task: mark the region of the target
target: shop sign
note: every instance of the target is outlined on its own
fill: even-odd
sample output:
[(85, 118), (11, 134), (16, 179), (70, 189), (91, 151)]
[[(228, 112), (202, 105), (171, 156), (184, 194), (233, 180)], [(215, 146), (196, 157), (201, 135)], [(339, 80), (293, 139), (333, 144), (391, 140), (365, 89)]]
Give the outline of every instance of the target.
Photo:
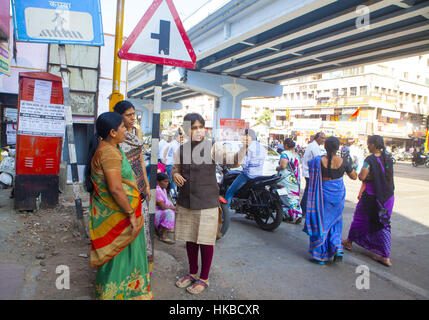
[(400, 119), (401, 118), (401, 114), (400, 112), (396, 112), (387, 110), (382, 110), (381, 116), (382, 115), (384, 117), (392, 118), (396, 119)]

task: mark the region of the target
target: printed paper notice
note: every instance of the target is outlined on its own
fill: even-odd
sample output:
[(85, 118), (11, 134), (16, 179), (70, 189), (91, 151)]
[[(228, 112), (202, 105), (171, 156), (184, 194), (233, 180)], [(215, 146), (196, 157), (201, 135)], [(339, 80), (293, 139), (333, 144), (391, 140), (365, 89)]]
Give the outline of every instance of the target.
[(50, 104), (52, 87), (52, 82), (49, 81), (35, 80), (34, 96), (33, 101), (48, 104)]
[(21, 100), (19, 115), (18, 134), (23, 135), (43, 136), (54, 137), (63, 137), (65, 132), (65, 110), (64, 105), (48, 104)]

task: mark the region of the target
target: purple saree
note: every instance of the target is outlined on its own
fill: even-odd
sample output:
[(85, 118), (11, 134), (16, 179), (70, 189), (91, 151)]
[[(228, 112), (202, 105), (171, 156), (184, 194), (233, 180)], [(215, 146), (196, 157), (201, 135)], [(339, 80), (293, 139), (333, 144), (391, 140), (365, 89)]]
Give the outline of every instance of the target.
[(370, 165), (370, 173), (373, 178), (373, 181), (366, 181), (366, 188), (356, 207), (353, 219), (348, 236), (348, 240), (352, 241), (366, 249), (371, 251), (385, 258), (389, 258), (391, 247), (391, 231), (390, 220), (393, 209), (394, 202), (393, 163), (391, 159), (384, 157), (384, 159), (371, 155), (365, 161)]

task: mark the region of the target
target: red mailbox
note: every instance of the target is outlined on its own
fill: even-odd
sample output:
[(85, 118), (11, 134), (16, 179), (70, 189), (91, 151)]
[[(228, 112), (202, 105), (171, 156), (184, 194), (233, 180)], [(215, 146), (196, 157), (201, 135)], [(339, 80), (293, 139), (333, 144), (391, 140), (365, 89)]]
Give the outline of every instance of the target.
[(58, 203), (59, 171), (61, 158), (62, 142), (65, 129), (62, 78), (46, 72), (28, 72), (19, 74), (18, 121), (18, 127), (16, 147), (16, 169), (15, 192), (15, 210), (36, 210), (36, 200), (41, 194), (41, 208), (54, 208)]

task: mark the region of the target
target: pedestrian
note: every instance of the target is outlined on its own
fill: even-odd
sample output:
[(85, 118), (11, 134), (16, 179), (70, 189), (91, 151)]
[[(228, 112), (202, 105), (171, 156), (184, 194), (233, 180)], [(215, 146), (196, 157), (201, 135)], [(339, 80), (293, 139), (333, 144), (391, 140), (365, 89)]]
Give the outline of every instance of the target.
[(383, 138), (377, 135), (369, 136), (367, 141), (368, 149), (371, 153), (365, 160), (363, 167), (359, 175), (359, 180), (365, 182), (365, 188), (355, 209), (353, 220), (351, 224), (347, 239), (343, 241), (343, 245), (346, 249), (351, 250), (353, 242), (372, 252), (372, 258), (386, 266), (391, 266), (390, 256), (391, 244), (391, 229), (390, 220), (393, 209), (394, 199), (393, 162), (390, 156), (386, 154)]
[(357, 175), (358, 174), (359, 174), (362, 168), (364, 160), (364, 154), (363, 149), (357, 146), (357, 142), (353, 142), (351, 146), (350, 147), (350, 155), (356, 168)]
[(165, 149), (168, 145), (168, 141), (165, 140), (165, 136), (164, 135), (160, 135), (160, 138), (158, 148), (158, 156), (157, 173), (161, 173), (160, 172), (164, 173), (165, 171), (165, 165), (163, 157)]
[(251, 143), (247, 150), (246, 156), (242, 164), (242, 171), (228, 188), (225, 194), (225, 198), (229, 205), (231, 204), (231, 201), (237, 191), (245, 185), (249, 180), (263, 175), (263, 171), (264, 163), (267, 157), (268, 152), (265, 147), (260, 144), (257, 140), (256, 133), (251, 129), (246, 129), (245, 134), (249, 136), (252, 142)]
[(163, 173), (158, 173), (157, 176), (156, 199), (155, 222), (155, 227), (158, 234), (160, 240), (168, 244), (172, 244), (176, 243), (167, 237), (167, 232), (173, 232), (175, 224), (175, 211), (176, 209), (172, 203), (168, 199), (166, 189), (169, 183), (169, 178), (167, 174)]
[(165, 147), (164, 156), (163, 156), (166, 166), (166, 172), (169, 178), (170, 182), (170, 188), (172, 197), (177, 197), (177, 188), (172, 178), (172, 174), (174, 162), (174, 155), (178, 148), (180, 147), (181, 143), (181, 134), (177, 131), (174, 136), (174, 138), (170, 144), (166, 149)]
[(85, 174), (85, 186), (90, 195), (90, 208), (89, 226), (91, 242), (90, 266), (97, 268), (95, 284), (95, 297), (100, 300), (111, 299), (152, 299), (149, 270), (144, 232), (144, 222), (141, 197), (132, 168), (119, 144), (125, 140), (127, 131), (122, 116), (115, 112), (105, 112), (99, 116), (96, 122), (96, 131), (101, 140), (94, 137), (94, 141), (90, 146)]
[(308, 163), (316, 157), (322, 154), (321, 144), (322, 146), (326, 138), (325, 134), (322, 132), (318, 132), (311, 141), (306, 148), (304, 154), (302, 162), (303, 168), (303, 175), (306, 181), (306, 183), (302, 199), (301, 200), (301, 205), (303, 216), (305, 216), (306, 212), (308, 192), (309, 176), (309, 168)]
[(338, 262), (342, 260), (343, 250), (341, 238), (342, 232), (342, 214), (344, 206), (346, 192), (343, 180), (344, 172), (353, 180), (357, 180), (357, 174), (352, 167), (352, 162), (350, 157), (344, 159), (336, 154), (339, 149), (340, 141), (335, 137), (330, 137), (326, 140), (325, 147), (327, 152), (327, 156), (318, 156), (309, 162), (310, 173), (307, 214), (303, 231), (310, 236), (310, 244), (309, 248), (310, 260), (319, 264), (323, 264), (334, 256), (334, 262)]
[(299, 163), (300, 165), (300, 157), (295, 151), (295, 143), (291, 138), (287, 138), (284, 143), (285, 151), (282, 151), (279, 165), (277, 170), (283, 179), (277, 183), (284, 186), (286, 194), (281, 196), (281, 198), (284, 208), (285, 220), (296, 224), (300, 224), (302, 219), (302, 212), (300, 204), (300, 188), (301, 180)]
[(150, 223), (148, 203), (151, 197), (150, 190), (150, 185), (148, 179), (146, 168), (146, 164), (143, 158), (144, 143), (143, 140), (143, 132), (135, 126), (135, 108), (132, 103), (126, 100), (124, 100), (117, 103), (113, 110), (122, 116), (126, 130), (126, 138), (120, 145), (120, 146), (124, 153), (133, 170), (138, 188), (144, 202), (143, 205), (143, 213), (145, 228), (144, 227), (148, 259), (150, 270), (151, 273), (153, 269), (153, 255), (152, 244), (150, 234)]
[[(187, 291), (192, 294), (199, 294), (209, 286), (209, 274), (212, 261), (218, 228), (219, 208), (219, 191), (216, 176), (216, 163), (219, 159), (218, 144), (212, 146), (212, 142), (205, 138), (205, 120), (199, 113), (191, 113), (184, 116), (184, 128), (189, 140), (180, 147), (175, 154), (175, 163), (173, 169), (173, 179), (178, 188), (178, 193), (176, 213), (175, 240), (186, 241), (186, 248), (189, 265), (189, 272), (185, 277), (181, 277), (176, 283), (176, 287), (183, 288), (187, 287)], [(240, 163), (246, 154), (248, 141), (234, 157), (234, 164)], [(198, 259), (199, 251), (201, 251), (201, 272), (198, 279)], [(222, 153), (220, 162), (224, 162), (225, 158)]]

